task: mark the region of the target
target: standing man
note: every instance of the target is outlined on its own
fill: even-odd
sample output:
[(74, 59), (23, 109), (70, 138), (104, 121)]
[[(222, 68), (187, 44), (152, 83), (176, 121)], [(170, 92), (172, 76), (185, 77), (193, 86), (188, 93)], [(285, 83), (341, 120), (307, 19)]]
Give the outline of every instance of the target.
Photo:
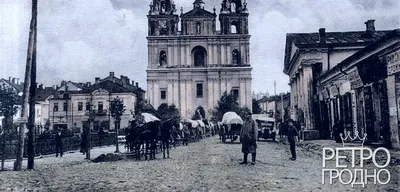
[(291, 154), (293, 156), (289, 159), (295, 161), (296, 160), (296, 156), (295, 145), (298, 140), (298, 135), (299, 135), (298, 131), (294, 125), (293, 124), (293, 120), (289, 119), (288, 121), (288, 125), (287, 136), (289, 142)]
[(56, 145), (56, 156), (57, 158), (59, 153), (61, 158), (63, 156), (62, 141), (62, 135), (61, 130), (58, 130), (58, 131), (55, 137)]
[(252, 153), (252, 163), (250, 164), (254, 165), (256, 160), (256, 151), (257, 145), (256, 141), (258, 137), (258, 131), (257, 124), (252, 118), (252, 114), (250, 113), (249, 112), (245, 118), (245, 120), (242, 130), (241, 128), (240, 140), (242, 144), (242, 152), (244, 153), (243, 162), (239, 163), (241, 164), (247, 164), (247, 161), (248, 153)]

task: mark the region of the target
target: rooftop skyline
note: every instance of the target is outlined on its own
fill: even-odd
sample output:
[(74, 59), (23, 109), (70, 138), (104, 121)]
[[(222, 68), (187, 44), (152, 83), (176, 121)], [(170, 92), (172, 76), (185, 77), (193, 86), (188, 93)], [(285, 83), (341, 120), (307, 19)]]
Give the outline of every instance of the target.
[[(74, 0), (40, 0), (39, 4), (38, 37), (38, 72), (37, 81), (48, 86), (58, 84), (63, 80), (78, 82), (93, 82), (94, 78), (106, 76), (110, 71), (127, 76), (139, 84), (142, 88), (146, 90), (147, 45), (146, 41), (147, 31), (147, 15), (149, 8), (150, 0), (137, 0), (133, 1), (119, 0), (88, 0), (84, 1)], [(330, 0), (316, 1), (304, 0), (253, 0), (247, 2), (250, 15), (249, 20), (251, 39), (250, 61), (253, 68), (253, 91), (274, 93), (274, 81), (276, 81), (276, 93), (289, 91), (288, 78), (283, 72), (286, 33), (317, 33), (319, 28), (326, 28), (326, 32), (341, 31), (365, 31), (364, 22), (370, 19), (375, 19), (376, 30), (390, 30), (400, 27), (399, 12), (400, 2), (396, 0), (379, 1), (369, 0)], [(0, 66), (4, 70), (0, 70), (0, 77), (7, 79), (9, 76), (23, 79), (25, 68), (30, 16), (31, 1), (21, 0), (5, 0), (0, 2)], [(181, 6), (186, 13), (193, 8), (193, 1), (181, 0), (175, 0), (177, 11), (179, 15)], [(212, 12), (215, 6), (218, 15), (222, 0), (205, 0), (205, 8)]]

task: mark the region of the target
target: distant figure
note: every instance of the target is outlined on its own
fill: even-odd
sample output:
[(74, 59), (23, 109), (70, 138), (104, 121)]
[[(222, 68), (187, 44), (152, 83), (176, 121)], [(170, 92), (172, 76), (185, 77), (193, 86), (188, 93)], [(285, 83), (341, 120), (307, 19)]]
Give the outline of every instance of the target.
[(336, 120), (335, 124), (333, 126), (333, 132), (334, 138), (336, 142), (336, 143), (340, 143), (341, 141), (340, 133), (344, 134), (342, 133), (344, 133), (344, 128), (342, 122), (340, 120)]
[(61, 130), (58, 130), (58, 131), (55, 137), (56, 147), (56, 156), (57, 158), (59, 153), (61, 158), (63, 155), (62, 140), (63, 135), (62, 134)]
[(181, 141), (183, 141), (183, 145), (189, 146), (188, 145), (190, 134), (190, 132), (188, 127), (187, 124), (184, 124), (183, 127), (182, 136), (183, 140)]
[(279, 122), (278, 121), (277, 127), (279, 131), (279, 135), (281, 139), (285, 136), (283, 135), (287, 135), (286, 134), (284, 130), (284, 126), (285, 127), (283, 123)]
[(288, 122), (287, 129), (288, 127), (287, 136), (290, 147), (291, 155), (293, 156), (289, 159), (295, 161), (296, 160), (296, 156), (295, 145), (298, 140), (298, 136), (299, 134), (297, 129), (293, 124), (293, 120), (289, 119)]
[(81, 148), (80, 152), (84, 154), (82, 155), (85, 155), (87, 147), (87, 132), (84, 128), (83, 131), (81, 134)]
[(252, 163), (250, 164), (254, 165), (256, 160), (256, 153), (258, 133), (257, 123), (252, 119), (252, 115), (253, 114), (249, 113), (247, 114), (242, 130), (241, 128), (240, 140), (242, 144), (242, 152), (244, 153), (243, 162), (239, 163), (241, 164), (247, 164), (247, 161), (248, 153), (252, 153)]

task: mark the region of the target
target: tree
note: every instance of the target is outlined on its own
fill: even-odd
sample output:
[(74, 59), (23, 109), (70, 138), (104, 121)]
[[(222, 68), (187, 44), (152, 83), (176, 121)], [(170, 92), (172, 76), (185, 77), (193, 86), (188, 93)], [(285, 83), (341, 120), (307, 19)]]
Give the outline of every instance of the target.
[(175, 105), (169, 105), (166, 103), (162, 103), (158, 108), (156, 112), (157, 116), (162, 120), (165, 120), (177, 117), (181, 116), (180, 115), (179, 110), (177, 109)]
[(146, 102), (147, 101), (139, 98), (138, 98), (137, 102), (135, 104), (134, 115), (136, 116), (142, 113), (146, 113), (157, 114), (157, 110), (155, 110), (153, 106), (150, 104)]
[(4, 122), (3, 126), (0, 126), (2, 130), (0, 130), (0, 146), (2, 156), (1, 159), (1, 170), (4, 170), (5, 153), (6, 139), (9, 135), (10, 131), (11, 128), (12, 130), (13, 122), (12, 124), (13, 117), (17, 112), (18, 108), (17, 104), (19, 99), (17, 95), (14, 93), (12, 89), (5, 88), (5, 86), (1, 86), (3, 87), (0, 87), (0, 116), (4, 116)]
[(123, 101), (117, 97), (118, 98), (114, 98), (111, 102), (110, 100), (110, 111), (111, 115), (114, 119), (115, 121), (116, 139), (116, 153), (119, 153), (118, 133), (118, 132), (120, 125), (121, 117), (124, 113), (125, 111), (126, 110), (124, 104), (123, 106)]
[(260, 106), (260, 105), (259, 101), (254, 98), (252, 100), (252, 111), (253, 109), (252, 113), (255, 114), (261, 114), (262, 110)]
[(251, 113), (251, 110), (247, 107), (240, 107), (236, 97), (232, 94), (228, 94), (227, 92), (224, 92), (220, 99), (217, 103), (216, 107), (211, 111), (211, 113), (213, 117), (211, 118), (212, 120), (217, 122), (222, 120), (223, 115), (227, 112), (232, 111), (237, 113), (244, 120), (248, 113)]

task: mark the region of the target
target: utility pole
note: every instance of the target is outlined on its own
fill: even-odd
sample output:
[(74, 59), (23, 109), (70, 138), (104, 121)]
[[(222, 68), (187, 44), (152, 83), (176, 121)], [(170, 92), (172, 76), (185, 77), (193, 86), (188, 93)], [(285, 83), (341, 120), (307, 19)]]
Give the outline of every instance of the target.
[(284, 109), (283, 98), (283, 94), (285, 93), (281, 93), (281, 118), (283, 123), (284, 121)]
[[(30, 24), (30, 28), (28, 46), (26, 68), (24, 80), (23, 97), (23, 105), (20, 118), (17, 122), (20, 122), (20, 135), (18, 143), (16, 160), (13, 167), (14, 171), (20, 171), (22, 168), (22, 166), (24, 147), (25, 131), (27, 127), (28, 114), (30, 116), (33, 116), (29, 119), (33, 118), (33, 126), (29, 126), (30, 130), (28, 134), (28, 169), (33, 169), (33, 159), (29, 155), (33, 153), (34, 155), (33, 142), (33, 131), (32, 127), (34, 126), (34, 114), (29, 114), (28, 111), (28, 105), (32, 103), (34, 94), (35, 90), (31, 89), (31, 86), (35, 86), (36, 89), (36, 42), (37, 10), (37, 6), (38, 0), (32, 0), (32, 16)], [(34, 84), (32, 85), (32, 73), (33, 75)], [(34, 105), (30, 111), (34, 111)], [(33, 95), (30, 94), (33, 92)], [(31, 123), (28, 124), (31, 125)]]
[(274, 81), (274, 97), (276, 94), (276, 81)]
[(27, 146), (28, 164), (27, 166), (28, 170), (34, 169), (34, 162), (35, 150), (34, 146), (35, 138), (34, 132), (35, 126), (35, 106), (36, 84), (36, 60), (37, 38), (37, 6), (38, 0), (33, 0), (32, 3), (32, 19), (33, 17), (35, 21), (34, 24), (34, 40), (32, 58), (31, 79), (30, 87), (29, 92), (29, 107), (28, 128), (28, 142)]

